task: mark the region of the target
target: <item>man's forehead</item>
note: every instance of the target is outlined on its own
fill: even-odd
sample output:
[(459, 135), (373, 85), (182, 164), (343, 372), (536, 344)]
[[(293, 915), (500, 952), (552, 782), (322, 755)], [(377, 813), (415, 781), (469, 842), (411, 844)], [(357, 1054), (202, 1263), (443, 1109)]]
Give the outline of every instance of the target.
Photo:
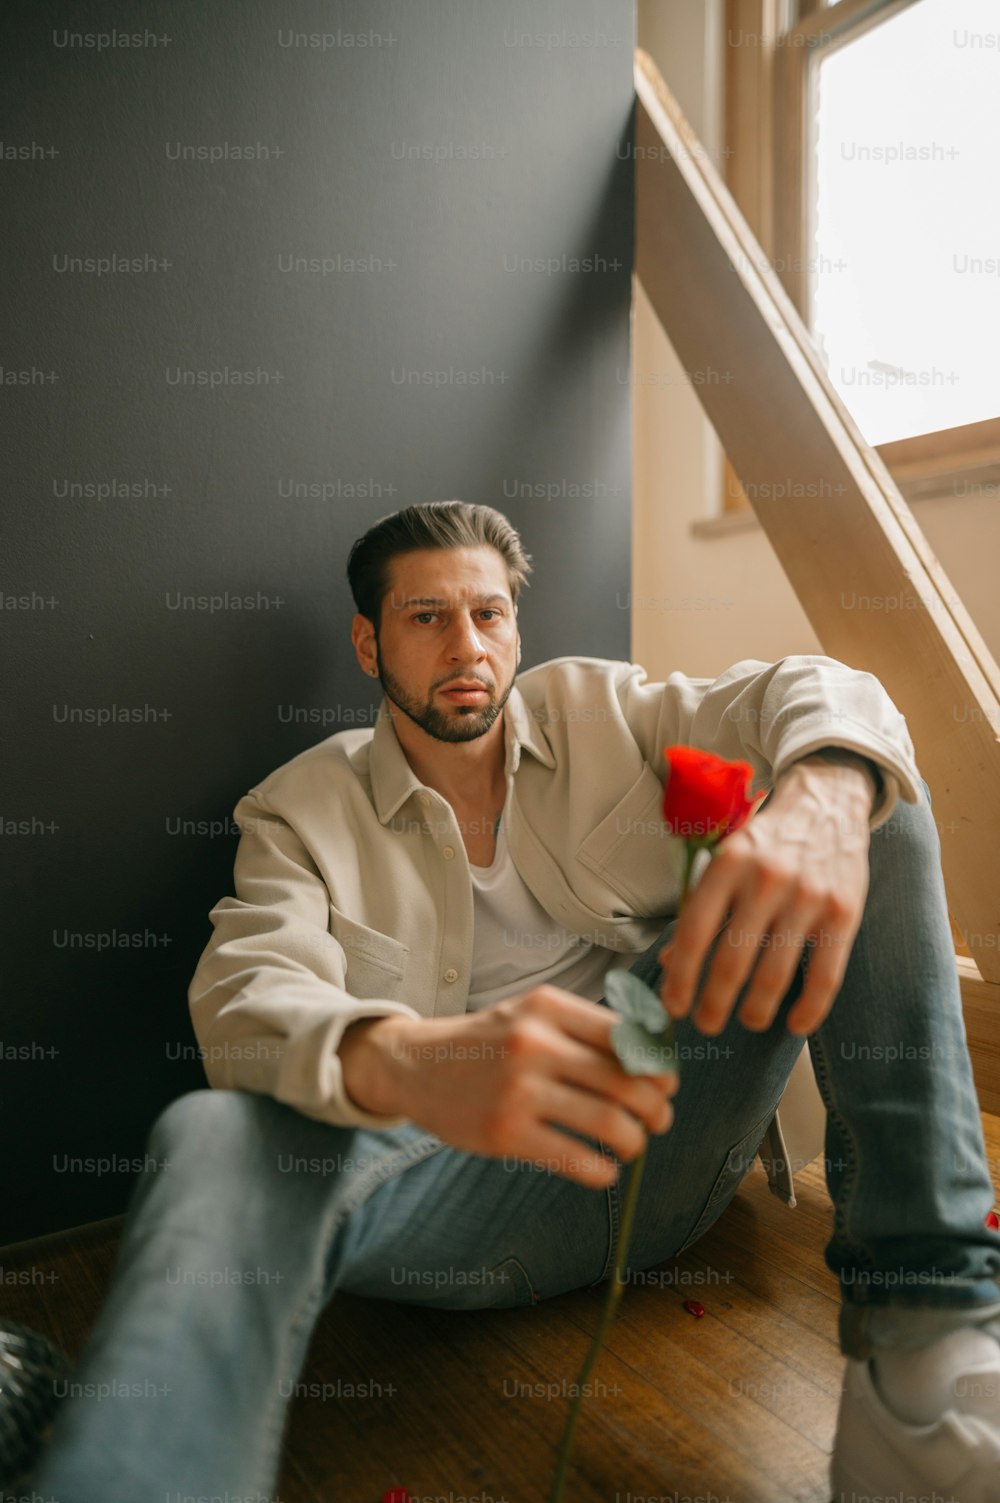
[(503, 560), (491, 549), (451, 549), (447, 550), (421, 550), (398, 556), (393, 560), (392, 587), (387, 595), (387, 603), (397, 611), (416, 605), (441, 608), (457, 604), (510, 604), (509, 586)]

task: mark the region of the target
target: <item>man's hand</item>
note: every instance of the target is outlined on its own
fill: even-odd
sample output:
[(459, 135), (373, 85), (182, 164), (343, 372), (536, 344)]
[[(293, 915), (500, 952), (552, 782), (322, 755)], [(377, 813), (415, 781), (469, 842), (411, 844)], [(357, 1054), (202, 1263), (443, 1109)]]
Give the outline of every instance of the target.
[(726, 839), (689, 895), (672, 940), (658, 956), (665, 969), (660, 995), (672, 1017), (687, 1015), (711, 941), (729, 917), (692, 1020), (703, 1034), (717, 1034), (727, 1025), (736, 997), (753, 971), (753, 981), (737, 1016), (752, 1030), (767, 1030), (792, 982), (806, 940), (811, 945), (804, 989), (788, 1015), (789, 1031), (808, 1035), (823, 1023), (839, 991), (864, 910), (869, 881), (869, 823), (875, 781), (861, 762), (841, 767), (808, 756), (785, 770), (766, 802), (745, 826)]
[(602, 1140), (623, 1162), (636, 1158), (646, 1145), (648, 1132), (665, 1132), (675, 1117), (670, 1098), (679, 1087), (678, 1073), (632, 1076), (621, 1067), (610, 1038), (618, 1013), (553, 985), (542, 985), (477, 1011), (449, 1018), (415, 1019), (394, 1015), (356, 1021), (345, 1030), (339, 1049), (346, 1091), (360, 1107), (378, 1114), (402, 1114), (458, 1148), (489, 1156), (528, 1159), (581, 1185), (602, 1189), (617, 1177), (618, 1165), (595, 1149), (550, 1123)]

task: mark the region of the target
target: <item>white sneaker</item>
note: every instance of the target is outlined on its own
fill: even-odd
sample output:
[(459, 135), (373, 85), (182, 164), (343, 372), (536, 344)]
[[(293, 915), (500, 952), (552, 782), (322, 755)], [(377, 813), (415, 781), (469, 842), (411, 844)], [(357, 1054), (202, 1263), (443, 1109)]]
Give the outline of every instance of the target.
[(932, 1425), (913, 1425), (899, 1419), (885, 1404), (874, 1386), (868, 1361), (847, 1360), (831, 1465), (832, 1503), (1000, 1503), (1000, 1347), (996, 1358), (961, 1375), (980, 1413), (948, 1407)]

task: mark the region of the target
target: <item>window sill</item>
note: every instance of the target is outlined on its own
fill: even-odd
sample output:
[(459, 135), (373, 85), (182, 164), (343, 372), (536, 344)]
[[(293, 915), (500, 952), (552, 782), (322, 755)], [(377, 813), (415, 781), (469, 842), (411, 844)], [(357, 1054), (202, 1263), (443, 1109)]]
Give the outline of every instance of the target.
[(714, 537), (751, 530), (761, 530), (761, 525), (755, 513), (749, 510), (725, 513), (715, 517), (697, 520), (690, 525), (690, 532), (692, 536), (707, 538)]
[[(893, 477), (903, 499), (909, 506), (927, 500), (959, 500), (977, 496), (996, 497), (1000, 492), (1000, 467), (995, 462), (980, 468), (916, 477), (898, 475)], [(761, 525), (754, 511), (741, 509), (698, 520), (690, 524), (690, 535), (703, 538), (717, 537), (750, 530), (760, 530)]]

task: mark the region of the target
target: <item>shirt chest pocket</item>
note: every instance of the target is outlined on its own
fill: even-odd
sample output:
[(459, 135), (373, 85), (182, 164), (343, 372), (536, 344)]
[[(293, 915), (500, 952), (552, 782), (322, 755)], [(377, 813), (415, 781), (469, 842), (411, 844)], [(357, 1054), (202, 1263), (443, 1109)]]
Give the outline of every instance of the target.
[(677, 886), (662, 816), (663, 783), (647, 762), (640, 775), (610, 812), (583, 841), (576, 853), (576, 861), (628, 902), (634, 914), (646, 916), (662, 912), (664, 902)]
[(402, 985), (411, 948), (398, 940), (348, 917), (330, 904), (330, 932), (344, 949), (346, 966), (345, 989), (358, 998), (383, 998), (395, 1000)]

